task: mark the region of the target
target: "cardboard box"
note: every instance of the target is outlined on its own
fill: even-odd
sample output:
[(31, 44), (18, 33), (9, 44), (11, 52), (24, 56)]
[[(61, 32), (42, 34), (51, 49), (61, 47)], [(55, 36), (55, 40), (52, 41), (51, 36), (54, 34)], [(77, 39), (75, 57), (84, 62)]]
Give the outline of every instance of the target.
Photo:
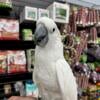
[(49, 11), (48, 10), (39, 8), (38, 11), (38, 19), (42, 17), (49, 17)]
[(20, 15), (20, 23), (24, 22), (25, 21), (36, 21), (37, 19), (37, 8), (25, 6), (25, 7)]
[(67, 3), (65, 4), (55, 2), (47, 8), (49, 11), (50, 18), (52, 18), (55, 22), (64, 23), (68, 23), (69, 21), (69, 12), (70, 8), (68, 4)]
[(0, 39), (3, 40), (1, 39), (6, 40), (18, 40), (19, 38), (19, 24), (18, 20), (10, 19), (8, 19), (0, 18)]

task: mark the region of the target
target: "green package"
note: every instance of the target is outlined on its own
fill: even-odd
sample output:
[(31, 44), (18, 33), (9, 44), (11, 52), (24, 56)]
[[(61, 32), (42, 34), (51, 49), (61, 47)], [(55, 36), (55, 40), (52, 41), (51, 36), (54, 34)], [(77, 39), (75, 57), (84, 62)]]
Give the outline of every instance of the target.
[(32, 30), (30, 29), (24, 29), (23, 28), (22, 33), (23, 40), (32, 40), (33, 39)]

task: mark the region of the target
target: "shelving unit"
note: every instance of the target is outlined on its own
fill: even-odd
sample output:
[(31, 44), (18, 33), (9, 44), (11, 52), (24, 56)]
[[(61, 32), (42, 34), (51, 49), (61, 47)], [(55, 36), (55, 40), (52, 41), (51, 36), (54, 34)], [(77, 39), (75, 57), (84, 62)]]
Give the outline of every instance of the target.
[(12, 73), (0, 74), (0, 85), (3, 84), (5, 84), (14, 82), (19, 81), (23, 81), (27, 80), (32, 79), (32, 73), (30, 72), (20, 72), (18, 73)]
[[(9, 16), (4, 16), (6, 15), (2, 16), (0, 15), (0, 18), (1, 17), (5, 18), (9, 18), (18, 19), (19, 21), (20, 14), (22, 11), (25, 5), (26, 7), (26, 5), (29, 6), (40, 8), (46, 8), (52, 3), (55, 1), (62, 2), (64, 2), (64, 0), (63, 1), (59, 0), (12, 0), (12, 4), (13, 6), (12, 10), (9, 14)], [(13, 95), (19, 95), (18, 93), (14, 93), (7, 95), (6, 95), (3, 93), (1, 93), (1, 91), (4, 92), (2, 88), (1, 90), (3, 84), (11, 83), (12, 84), (14, 82), (18, 81), (22, 81), (31, 80), (32, 78), (32, 72), (28, 72), (28, 71), (26, 72), (12, 73), (0, 74), (0, 100), (2, 100), (3, 97), (5, 96), (5, 97), (9, 97)], [(0, 50), (24, 50), (33, 49), (35, 48), (35, 44), (34, 41), (24, 41), (21, 39), (19, 40), (0, 40)], [(33, 32), (34, 35), (34, 32), (36, 25), (35, 26), (36, 22), (26, 22), (22, 24), (20, 24), (20, 29), (25, 28), (31, 28)], [(93, 26), (89, 26), (85, 27), (77, 26), (77, 29), (78, 31), (82, 30), (87, 29), (94, 26), (93, 24)], [(72, 2), (68, 2), (72, 4), (74, 4), (72, 3), (76, 0), (67, 0)], [(88, 4), (87, 3), (83, 3), (83, 7), (84, 5), (88, 6)], [(58, 27), (60, 28), (61, 26), (62, 25), (57, 23)], [(91, 6), (93, 4), (90, 4), (90, 8)], [(80, 1), (78, 0), (77, 1), (76, 3)], [(21, 29), (20, 32), (21, 34)], [(20, 38), (22, 38), (21, 36)], [(1, 14), (3, 13), (0, 13)]]
[(12, 93), (8, 95), (3, 94), (5, 93), (0, 94), (0, 100), (5, 99), (2, 97), (8, 98), (14, 95), (15, 96), (19, 96), (19, 93), (15, 92), (17, 93)]
[(1, 40), (0, 43), (0, 50), (23, 50), (35, 48), (35, 44), (34, 41), (30, 41), (16, 40)]
[[(1, 12), (0, 14), (0, 18), (14, 19), (18, 19), (19, 21), (20, 14), (24, 7), (24, 6), (28, 5), (26, 6), (33, 6), (39, 8), (39, 7), (41, 8), (45, 8), (50, 5), (53, 1), (58, 1), (56, 0), (44, 0), (46, 1), (42, 0), (12, 0), (12, 6), (13, 6), (10, 12), (5, 14), (6, 10), (3, 10), (2, 14)], [(21, 35), (21, 29), (24, 28), (31, 28), (33, 32), (34, 32), (36, 25), (35, 27), (36, 22), (29, 22), (21, 24), (20, 25), (20, 40), (0, 40), (0, 50), (23, 50), (34, 49), (35, 47), (35, 45), (34, 41), (23, 41)], [(15, 92), (8, 95), (6, 95), (4, 94), (4, 90), (3, 85), (8, 84), (13, 84), (14, 82), (21, 81), (25, 82), (27, 80), (31, 80), (32, 78), (32, 72), (28, 72), (27, 70), (27, 72), (11, 73), (0, 74), (0, 100), (3, 100), (4, 97), (7, 97), (8, 98), (13, 95), (18, 95), (20, 94), (16, 93)], [(57, 0), (59, 1), (61, 0)]]

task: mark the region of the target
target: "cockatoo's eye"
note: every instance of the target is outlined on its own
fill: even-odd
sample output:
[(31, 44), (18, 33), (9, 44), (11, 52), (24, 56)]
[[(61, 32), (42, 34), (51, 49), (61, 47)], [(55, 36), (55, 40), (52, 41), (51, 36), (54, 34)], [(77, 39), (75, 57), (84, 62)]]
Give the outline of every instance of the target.
[(53, 28), (53, 33), (55, 30), (55, 28)]

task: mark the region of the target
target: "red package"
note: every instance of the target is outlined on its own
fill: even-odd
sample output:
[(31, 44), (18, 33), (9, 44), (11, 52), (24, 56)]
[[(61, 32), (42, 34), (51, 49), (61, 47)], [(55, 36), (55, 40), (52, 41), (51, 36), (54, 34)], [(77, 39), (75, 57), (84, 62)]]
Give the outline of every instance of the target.
[(7, 53), (8, 57), (7, 56), (8, 67), (8, 73), (22, 72), (25, 72), (26, 70), (26, 61), (25, 52), (23, 51), (8, 51), (8, 55)]
[(18, 20), (8, 19), (6, 19), (0, 18), (0, 39), (3, 40), (19, 40), (19, 24)]
[(7, 69), (7, 61), (6, 63), (7, 59), (7, 52), (3, 51), (0, 51), (0, 74), (5, 73), (6, 73)]

